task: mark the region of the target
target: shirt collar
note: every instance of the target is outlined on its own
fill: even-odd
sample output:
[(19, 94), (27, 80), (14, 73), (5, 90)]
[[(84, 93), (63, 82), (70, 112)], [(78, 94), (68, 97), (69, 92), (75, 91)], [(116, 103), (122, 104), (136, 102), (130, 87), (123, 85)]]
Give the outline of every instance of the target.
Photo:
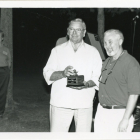
[[(122, 55), (118, 57), (119, 58), (114, 61), (113, 62), (117, 61), (118, 59), (118, 61), (124, 57), (122, 56), (126, 56), (124, 55), (128, 54), (127, 50), (123, 50), (123, 54)], [(111, 57), (107, 58), (110, 59), (111, 59)]]
[[(85, 47), (85, 43), (82, 39), (82, 41), (79, 47), (79, 48), (83, 46)], [(67, 45), (72, 47), (71, 42), (72, 41), (68, 40)]]
[(120, 56), (119, 60), (123, 59), (123, 57), (127, 54), (128, 54), (127, 50), (122, 50), (125, 52)]
[[(118, 59), (119, 62), (122, 58), (123, 60), (123, 57), (127, 54), (128, 54), (127, 50), (123, 50), (124, 52), (120, 57), (119, 59), (118, 57)], [(111, 58), (112, 57), (109, 57), (105, 60), (104, 65), (105, 66), (106, 65)], [(112, 62), (118, 61), (117, 60), (116, 59), (115, 61)]]

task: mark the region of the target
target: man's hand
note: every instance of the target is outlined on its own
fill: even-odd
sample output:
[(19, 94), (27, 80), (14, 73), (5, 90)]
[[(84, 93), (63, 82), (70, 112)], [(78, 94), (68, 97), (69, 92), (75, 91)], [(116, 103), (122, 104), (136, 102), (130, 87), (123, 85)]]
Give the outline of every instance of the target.
[(120, 123), (119, 124), (118, 128), (118, 132), (126, 132), (127, 131), (128, 123), (129, 125), (129, 120), (127, 119), (122, 119)]
[(85, 81), (83, 82), (84, 84), (84, 86), (77, 87), (73, 86), (71, 86), (69, 87), (75, 89), (80, 90), (86, 88), (90, 87), (89, 86), (89, 83)]
[(118, 132), (126, 132), (127, 131), (128, 123), (129, 125), (129, 120), (135, 108), (137, 101), (137, 100), (139, 96), (140, 95), (130, 95), (128, 99), (128, 100), (125, 112), (123, 118), (120, 123), (118, 127)]
[(66, 77), (72, 75), (74, 75), (73, 67), (71, 66), (67, 66), (64, 71), (64, 76)]

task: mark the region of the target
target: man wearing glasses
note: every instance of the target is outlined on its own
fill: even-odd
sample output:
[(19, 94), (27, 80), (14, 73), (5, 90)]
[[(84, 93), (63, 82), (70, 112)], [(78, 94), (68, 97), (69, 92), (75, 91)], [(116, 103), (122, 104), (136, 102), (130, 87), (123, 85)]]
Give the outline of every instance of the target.
[[(82, 40), (85, 35), (86, 31), (86, 26), (84, 22), (80, 19), (75, 19), (70, 22), (67, 31), (67, 35), (69, 36), (69, 40), (65, 43), (59, 45), (52, 49), (51, 54), (46, 65), (43, 70), (43, 74), (46, 81), (48, 85), (52, 84), (51, 96), (50, 105), (50, 127), (51, 125), (50, 132), (68, 132), (71, 123), (74, 116), (76, 132), (91, 132), (92, 116), (92, 112), (93, 100), (95, 93), (95, 89), (99, 89), (98, 88), (99, 81), (98, 80), (101, 73), (102, 61), (99, 53), (96, 48), (87, 44)], [(78, 75), (84, 75), (84, 85), (80, 87), (67, 87), (67, 77), (75, 74), (74, 69), (78, 72)]]
[(131, 132), (133, 128), (133, 121), (134, 121), (132, 113), (133, 113), (138, 97), (140, 93), (140, 68), (139, 64), (136, 59), (132, 56), (125, 50), (123, 50), (122, 45), (122, 44), (124, 40), (123, 34), (118, 30), (111, 29), (111, 30), (106, 31), (104, 34), (104, 47), (109, 57), (106, 60), (103, 65), (101, 75), (99, 79), (100, 84), (99, 85), (99, 103), (95, 119), (95, 132)]

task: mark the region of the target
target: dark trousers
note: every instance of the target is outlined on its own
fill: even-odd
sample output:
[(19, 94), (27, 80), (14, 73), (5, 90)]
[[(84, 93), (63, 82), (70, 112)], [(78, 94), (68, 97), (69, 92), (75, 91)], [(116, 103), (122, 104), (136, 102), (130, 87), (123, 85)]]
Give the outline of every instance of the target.
[(4, 113), (5, 109), (6, 99), (8, 86), (10, 77), (10, 71), (8, 67), (7, 66), (5, 67), (0, 67), (0, 115)]
[(134, 112), (134, 125), (133, 132), (140, 132), (140, 105), (138, 109), (137, 107)]

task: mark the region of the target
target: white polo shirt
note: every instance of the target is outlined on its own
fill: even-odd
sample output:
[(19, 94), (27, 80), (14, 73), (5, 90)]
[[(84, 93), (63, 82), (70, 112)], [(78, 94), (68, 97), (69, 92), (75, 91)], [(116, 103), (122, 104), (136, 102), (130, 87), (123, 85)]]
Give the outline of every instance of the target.
[[(74, 109), (83, 108), (88, 108), (93, 106), (93, 100), (95, 93), (95, 89), (99, 90), (98, 89), (99, 84), (98, 80), (101, 73), (102, 61), (99, 53), (96, 48), (92, 46), (87, 44), (83, 41), (76, 52), (74, 51), (70, 41), (67, 41), (67, 42), (53, 48), (47, 63), (43, 70), (43, 74), (46, 81), (48, 85), (52, 84), (50, 104), (57, 107), (61, 107)], [(63, 71), (67, 66), (71, 66), (78, 71), (78, 75), (84, 75), (84, 81), (93, 80), (97, 86), (96, 87), (88, 88), (80, 90), (72, 89), (68, 87), (66, 87), (67, 83), (67, 78), (63, 78), (59, 80), (55, 81), (50, 81), (50, 77), (54, 71)]]

